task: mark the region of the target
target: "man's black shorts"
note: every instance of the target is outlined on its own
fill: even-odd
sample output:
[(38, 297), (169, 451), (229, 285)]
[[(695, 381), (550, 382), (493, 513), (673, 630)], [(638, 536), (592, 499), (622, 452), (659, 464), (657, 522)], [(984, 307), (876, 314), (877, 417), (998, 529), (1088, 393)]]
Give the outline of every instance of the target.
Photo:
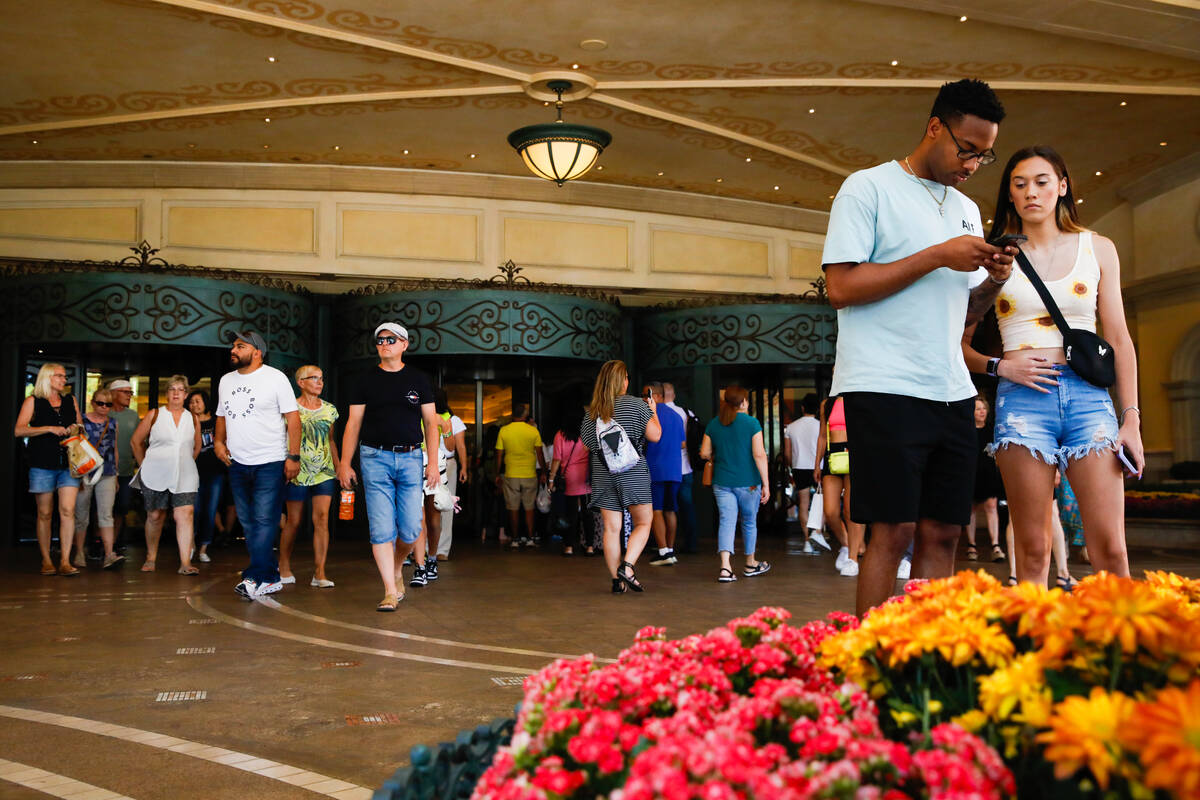
[(950, 403), (882, 393), (853, 392), (843, 394), (848, 440), (852, 444), (850, 462), (851, 491), (850, 516), (854, 522), (904, 523), (926, 518), (954, 525), (969, 523), (977, 456), (977, 439), (974, 427), (974, 397)]

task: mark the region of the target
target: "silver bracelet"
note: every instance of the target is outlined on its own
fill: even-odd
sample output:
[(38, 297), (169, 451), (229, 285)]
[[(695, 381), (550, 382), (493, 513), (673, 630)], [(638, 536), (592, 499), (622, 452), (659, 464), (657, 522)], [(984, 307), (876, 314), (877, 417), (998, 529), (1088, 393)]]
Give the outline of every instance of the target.
[(1004, 286), (1007, 281), (997, 281), (989, 272), (988, 279), (994, 284), (1000, 286)]
[(1140, 420), (1140, 409), (1136, 406), (1130, 406), (1123, 409), (1120, 416), (1119, 421), (1120, 424), (1123, 424), (1125, 415), (1131, 410), (1137, 412)]

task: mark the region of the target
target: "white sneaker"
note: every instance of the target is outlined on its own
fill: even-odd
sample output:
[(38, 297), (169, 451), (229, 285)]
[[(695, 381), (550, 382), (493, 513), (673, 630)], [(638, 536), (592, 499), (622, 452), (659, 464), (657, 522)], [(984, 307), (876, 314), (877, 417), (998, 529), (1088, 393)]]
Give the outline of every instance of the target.
[(311, 581), (310, 585), (315, 588), (332, 588), (336, 585), (333, 581), (326, 578), (320, 579), (314, 577)]
[(819, 547), (831, 552), (832, 548), (821, 532), (813, 530), (810, 533), (809, 541), (814, 543)]
[(281, 577), (279, 583), (283, 585), (291, 585), (296, 583), (296, 579), (294, 575), (290, 575), (292, 576)]
[(808, 556), (815, 556), (819, 554), (812, 544), (811, 541), (806, 541), (804, 545), (800, 550), (800, 554)]
[(905, 556), (901, 561), (897, 573), (897, 579), (906, 581), (910, 578), (911, 570), (911, 561)]
[(235, 593), (247, 601), (253, 601), (256, 594), (258, 586), (254, 581), (247, 579), (242, 579), (234, 588)]
[(835, 563), (835, 567), (840, 571), (845, 564), (849, 559), (849, 551), (847, 546), (842, 546), (839, 551)]
[(277, 581), (275, 582), (264, 582), (258, 585), (257, 590), (254, 595), (255, 598), (280, 591), (283, 585), (282, 581)]
[(847, 558), (838, 571), (841, 576), (848, 577), (856, 577), (859, 573), (859, 567), (858, 562)]
[(207, 553), (202, 552), (198, 556), (198, 560), (202, 563), (210, 563), (211, 559)]

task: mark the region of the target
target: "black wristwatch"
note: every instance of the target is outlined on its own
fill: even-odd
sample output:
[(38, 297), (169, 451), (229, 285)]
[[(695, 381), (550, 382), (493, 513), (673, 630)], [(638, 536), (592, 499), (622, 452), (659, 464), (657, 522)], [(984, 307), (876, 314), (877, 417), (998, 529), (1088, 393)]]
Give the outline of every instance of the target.
[(1002, 358), (994, 357), (988, 360), (986, 367), (986, 375), (994, 377), (998, 377), (998, 366)]
[(290, 461), (297, 462), (301, 462), (301, 456), (298, 454), (289, 454), (285, 457)]

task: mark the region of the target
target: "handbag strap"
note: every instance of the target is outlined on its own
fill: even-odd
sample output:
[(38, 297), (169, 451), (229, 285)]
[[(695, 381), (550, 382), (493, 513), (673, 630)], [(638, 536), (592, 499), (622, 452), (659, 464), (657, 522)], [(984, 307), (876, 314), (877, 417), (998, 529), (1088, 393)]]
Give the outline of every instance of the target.
[(1015, 258), (1026, 277), (1042, 299), (1044, 306), (1061, 333), (1066, 336), (1071, 330), (1053, 297), (1023, 251), (1018, 250)]

